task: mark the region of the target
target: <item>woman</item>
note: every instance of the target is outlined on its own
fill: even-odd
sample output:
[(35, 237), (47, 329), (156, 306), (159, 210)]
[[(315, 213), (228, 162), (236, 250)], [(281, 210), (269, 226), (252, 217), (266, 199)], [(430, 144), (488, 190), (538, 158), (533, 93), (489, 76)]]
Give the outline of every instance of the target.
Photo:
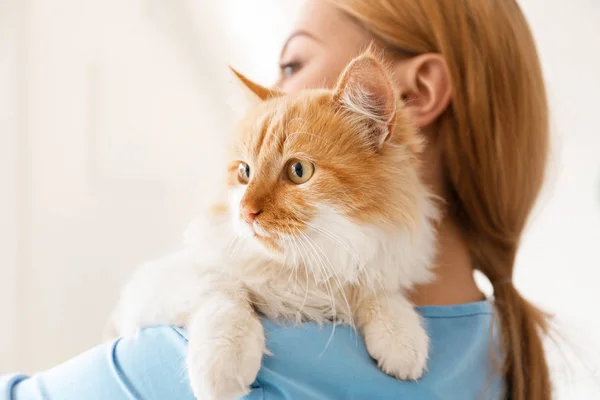
[[(265, 321), (271, 356), (266, 357), (250, 398), (349, 399), (399, 398), (416, 399), (500, 399), (504, 393), (513, 400), (550, 399), (550, 383), (540, 335), (546, 332), (546, 316), (520, 296), (512, 283), (513, 268), (518, 242), (543, 180), (548, 143), (547, 110), (544, 86), (537, 54), (528, 26), (515, 0), (484, 0), (467, 2), (400, 0), (311, 0), (306, 3), (297, 27), (282, 50), (279, 88), (290, 93), (306, 87), (332, 86), (346, 64), (372, 42), (384, 52), (409, 113), (428, 142), (423, 158), (423, 178), (448, 205), (440, 230), (437, 281), (417, 289), (412, 297), (423, 317), (432, 342), (427, 375), (419, 382), (403, 382), (390, 378), (378, 370), (360, 342), (348, 329), (338, 328), (331, 338), (331, 330), (309, 325), (301, 327), (280, 327)], [(4, 385), (7, 398), (93, 399), (162, 398), (192, 399), (182, 368), (186, 344), (185, 333), (171, 328), (154, 328), (141, 331), (138, 336), (101, 346), (63, 365), (32, 378), (8, 377)], [(494, 313), (473, 280), (473, 269), (481, 270), (493, 284), (495, 296)]]

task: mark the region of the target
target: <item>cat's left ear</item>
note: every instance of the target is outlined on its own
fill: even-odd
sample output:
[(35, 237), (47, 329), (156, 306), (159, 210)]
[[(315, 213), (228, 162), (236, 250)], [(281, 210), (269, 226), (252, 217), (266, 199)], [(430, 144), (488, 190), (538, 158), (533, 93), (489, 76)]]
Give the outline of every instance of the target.
[(264, 87), (259, 84), (254, 82), (233, 68), (234, 67), (229, 66), (230, 69), (240, 82), (247, 90), (249, 96), (255, 100), (265, 101), (271, 98), (281, 96), (282, 94), (281, 92)]
[(369, 142), (378, 150), (382, 148), (385, 142), (391, 138), (396, 117), (396, 94), (389, 74), (380, 60), (375, 56), (367, 52), (353, 60), (347, 67), (340, 77), (333, 95), (334, 100), (340, 106), (346, 110), (353, 113), (367, 121), (370, 128), (367, 133)]

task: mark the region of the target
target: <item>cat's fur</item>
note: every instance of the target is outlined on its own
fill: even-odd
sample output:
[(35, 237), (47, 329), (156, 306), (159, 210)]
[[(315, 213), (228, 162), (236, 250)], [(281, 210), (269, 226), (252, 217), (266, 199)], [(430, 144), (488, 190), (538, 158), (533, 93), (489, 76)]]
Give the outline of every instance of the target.
[[(396, 97), (388, 72), (376, 56), (369, 53), (354, 60), (342, 75), (335, 90), (309, 90), (283, 97), (239, 76), (256, 97), (256, 103), (241, 122), (232, 152), (228, 178), (228, 201), (213, 209), (210, 217), (196, 222), (181, 253), (142, 267), (127, 286), (117, 309), (115, 323), (119, 334), (128, 334), (140, 327), (164, 323), (186, 326), (189, 337), (187, 364), (193, 392), (200, 399), (234, 399), (246, 393), (258, 372), (265, 349), (265, 339), (258, 313), (276, 321), (334, 321), (355, 326), (363, 333), (367, 348), (383, 371), (401, 379), (420, 378), (426, 365), (429, 341), (420, 319), (405, 294), (413, 285), (430, 281), (434, 254), (436, 209), (428, 191), (418, 177), (419, 140)], [(286, 163), (291, 159), (307, 160), (315, 165), (314, 175), (305, 183), (296, 185), (286, 177)], [(248, 185), (241, 184), (237, 173), (240, 160), (250, 165), (251, 173)], [(242, 218), (240, 206), (261, 212), (250, 225)]]

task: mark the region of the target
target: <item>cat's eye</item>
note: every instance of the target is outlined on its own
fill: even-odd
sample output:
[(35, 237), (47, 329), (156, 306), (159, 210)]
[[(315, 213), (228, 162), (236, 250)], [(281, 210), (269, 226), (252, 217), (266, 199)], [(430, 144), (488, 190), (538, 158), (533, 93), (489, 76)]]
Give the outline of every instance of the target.
[(244, 162), (240, 162), (239, 166), (238, 167), (238, 176), (239, 182), (243, 184), (247, 184), (249, 182), (250, 178), (250, 168), (248, 164)]
[(288, 162), (287, 167), (287, 173), (288, 177), (293, 183), (298, 184), (302, 184), (308, 181), (313, 175), (315, 170), (314, 165), (310, 162), (302, 160), (297, 159), (293, 159)]

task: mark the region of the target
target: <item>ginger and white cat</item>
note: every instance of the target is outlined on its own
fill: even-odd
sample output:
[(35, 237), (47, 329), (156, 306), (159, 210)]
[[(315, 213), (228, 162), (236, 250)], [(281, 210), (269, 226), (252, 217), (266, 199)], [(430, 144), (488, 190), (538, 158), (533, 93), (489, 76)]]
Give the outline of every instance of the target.
[(261, 87), (238, 74), (242, 82), (252, 91), (256, 101), (240, 124), (228, 168), (228, 198), (190, 231), (183, 251), (139, 269), (125, 290), (116, 311), (114, 323), (119, 335), (129, 334), (142, 327), (160, 324), (185, 325), (189, 338), (187, 365), (193, 392), (200, 399), (232, 399), (245, 395), (257, 375), (266, 346), (259, 314), (276, 321), (311, 321), (350, 324), (362, 332), (369, 352), (383, 371), (400, 379), (417, 379), (424, 373), (428, 352), (428, 337), (412, 304), (405, 297), (411, 286), (431, 280), (434, 253), (436, 208), (429, 192), (419, 178), (417, 157), (421, 146), (415, 130), (407, 120), (385, 67), (370, 51), (352, 61), (333, 90), (308, 90), (285, 96)]

